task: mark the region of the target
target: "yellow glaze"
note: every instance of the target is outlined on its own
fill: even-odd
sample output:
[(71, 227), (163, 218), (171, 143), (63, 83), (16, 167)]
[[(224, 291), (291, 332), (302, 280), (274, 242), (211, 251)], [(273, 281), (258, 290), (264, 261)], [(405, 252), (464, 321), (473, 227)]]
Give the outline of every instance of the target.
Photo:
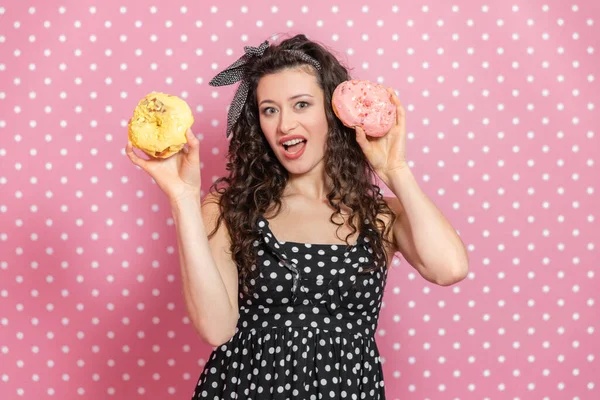
[(128, 122), (128, 136), (132, 144), (150, 156), (156, 158), (167, 158), (179, 152), (187, 142), (186, 131), (190, 128), (194, 121), (191, 109), (186, 102), (179, 97), (159, 92), (152, 92), (140, 100), (134, 111), (133, 117)]

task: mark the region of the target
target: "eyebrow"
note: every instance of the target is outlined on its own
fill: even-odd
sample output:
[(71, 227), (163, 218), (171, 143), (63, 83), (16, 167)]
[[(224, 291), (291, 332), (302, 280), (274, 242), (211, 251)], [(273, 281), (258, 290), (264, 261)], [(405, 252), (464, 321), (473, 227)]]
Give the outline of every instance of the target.
[[(309, 94), (299, 94), (294, 96), (293, 96), (288, 99), (288, 100), (292, 100), (301, 97), (306, 96), (311, 97), (315, 97)], [(275, 101), (267, 99), (266, 99), (262, 101), (261, 101), (259, 105), (259, 106), (263, 104), (264, 103), (275, 103)]]

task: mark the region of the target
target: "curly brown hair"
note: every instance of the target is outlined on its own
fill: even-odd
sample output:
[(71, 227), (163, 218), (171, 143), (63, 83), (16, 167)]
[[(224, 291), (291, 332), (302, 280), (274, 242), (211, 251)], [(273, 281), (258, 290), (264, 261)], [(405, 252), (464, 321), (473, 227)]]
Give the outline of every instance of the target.
[[(344, 224), (334, 222), (334, 217), (341, 213), (341, 204), (352, 210), (348, 220), (352, 231), (345, 240), (349, 247), (348, 238), (360, 230), (373, 246), (374, 258), (371, 267), (364, 269), (364, 273), (374, 271), (386, 265), (387, 256), (383, 243), (390, 243), (387, 237), (396, 217), (383, 198), (379, 186), (372, 183), (375, 173), (355, 139), (355, 131), (343, 125), (330, 106), (333, 92), (341, 82), (351, 79), (347, 68), (343, 66), (335, 56), (322, 45), (300, 34), (267, 48), (262, 57), (253, 58), (247, 65), (246, 76), (250, 85), (248, 97), (239, 118), (233, 127), (227, 158), (226, 169), (230, 175), (217, 179), (211, 186), (208, 192), (217, 192), (220, 211), (215, 228), (208, 237), (213, 237), (224, 218), (231, 240), (231, 252), (237, 265), (243, 293), (249, 294), (249, 280), (257, 276), (255, 242), (263, 240), (255, 228), (259, 217), (275, 206), (277, 216), (282, 206), (281, 197), (288, 180), (288, 172), (279, 162), (261, 130), (256, 97), (256, 88), (261, 77), (291, 68), (302, 68), (316, 76), (318, 83), (324, 94), (324, 107), (328, 124), (327, 148), (324, 158), (325, 172), (332, 182), (332, 190), (326, 195), (330, 206), (335, 210), (330, 219), (338, 228)], [(321, 66), (320, 72), (293, 53), (285, 50), (299, 50), (315, 59)], [(374, 220), (376, 229), (367, 230), (364, 224), (365, 219), (369, 222)], [(392, 218), (387, 226), (379, 216), (388, 214)], [(356, 216), (360, 222), (358, 228), (353, 224)], [(218, 186), (226, 182), (225, 188)]]

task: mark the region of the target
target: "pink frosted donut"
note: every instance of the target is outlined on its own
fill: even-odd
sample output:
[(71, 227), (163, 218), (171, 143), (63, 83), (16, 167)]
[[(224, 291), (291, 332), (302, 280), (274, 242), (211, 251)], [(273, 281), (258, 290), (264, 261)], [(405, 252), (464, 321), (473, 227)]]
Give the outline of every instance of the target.
[(365, 80), (355, 80), (342, 81), (335, 89), (332, 98), (332, 106), (335, 113), (345, 126), (353, 128), (358, 125), (364, 130), (366, 135), (377, 137), (382, 137), (390, 130), (396, 119), (396, 107), (391, 101), (389, 92), (381, 84), (375, 84)]

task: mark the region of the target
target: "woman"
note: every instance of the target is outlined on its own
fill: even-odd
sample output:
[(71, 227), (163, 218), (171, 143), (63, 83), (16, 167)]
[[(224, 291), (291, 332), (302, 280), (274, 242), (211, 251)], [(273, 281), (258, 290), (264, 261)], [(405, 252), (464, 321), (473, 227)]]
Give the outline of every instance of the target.
[[(129, 142), (126, 151), (132, 162), (150, 174), (169, 198), (177, 230), (184, 296), (189, 315), (201, 338), (215, 348), (201, 374), (193, 398), (298, 399), (318, 398), (385, 399), (382, 368), (374, 337), (388, 270), (397, 251), (428, 281), (447, 286), (465, 278), (468, 263), (465, 248), (452, 226), (419, 188), (405, 160), (404, 110), (391, 88), (389, 93), (397, 108), (397, 122), (386, 136), (377, 139), (365, 136), (363, 130), (346, 128), (336, 117), (330, 105), (334, 88), (351, 76), (328, 50), (300, 34), (273, 46), (265, 42), (258, 47), (246, 47), (242, 57), (210, 82), (215, 86), (241, 82), (228, 114), (227, 138), (231, 135), (226, 176), (214, 182), (208, 195), (200, 202), (199, 142), (189, 130), (186, 150), (166, 160), (144, 160), (135, 155)], [(372, 182), (376, 173), (396, 196), (384, 197)]]

